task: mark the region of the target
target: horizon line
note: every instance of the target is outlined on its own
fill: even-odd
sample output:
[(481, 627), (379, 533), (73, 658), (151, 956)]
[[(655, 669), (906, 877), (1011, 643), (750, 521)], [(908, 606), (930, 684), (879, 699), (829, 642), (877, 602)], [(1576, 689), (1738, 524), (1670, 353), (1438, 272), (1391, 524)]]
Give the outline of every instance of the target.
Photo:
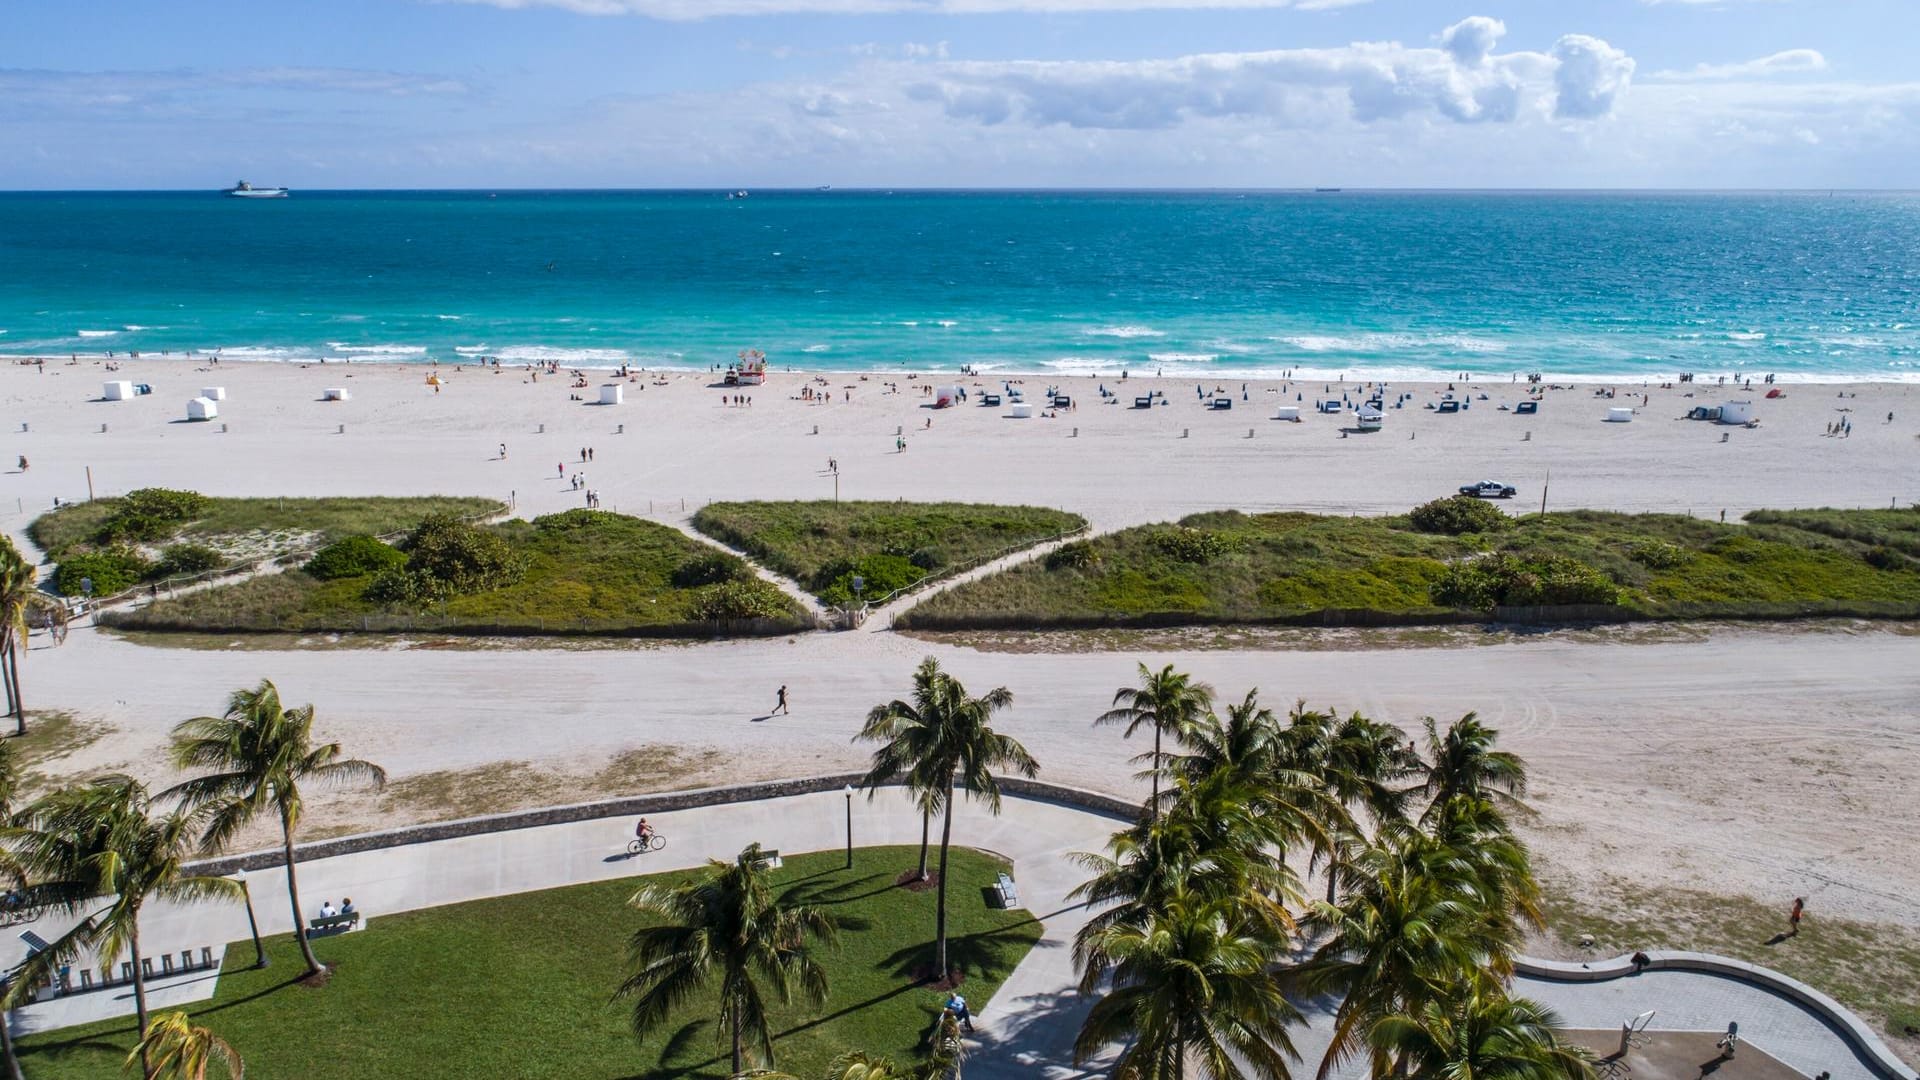
[[(1820, 194), (1920, 194), (1920, 188), (1831, 187), (1548, 187), (1288, 186), (1266, 187), (1234, 186), (1059, 186), (1037, 185), (963, 186), (908, 185), (837, 186), (829, 185), (771, 185), (756, 188), (724, 185), (698, 186), (645, 186), (579, 187), (554, 186), (354, 187), (287, 187), (291, 194), (439, 193), (540, 194), (571, 193), (727, 193), (755, 190), (769, 194), (906, 193), (963, 194), (967, 193), (1212, 194)], [(0, 195), (178, 194), (220, 194), (232, 189), (221, 187), (144, 188), (126, 187), (28, 188), (0, 187)]]

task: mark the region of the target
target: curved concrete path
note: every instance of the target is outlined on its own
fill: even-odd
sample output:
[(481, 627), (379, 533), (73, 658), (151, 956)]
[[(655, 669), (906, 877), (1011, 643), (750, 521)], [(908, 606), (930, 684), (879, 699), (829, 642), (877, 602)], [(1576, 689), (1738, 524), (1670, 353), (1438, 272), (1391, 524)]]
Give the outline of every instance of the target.
[[(382, 914), (697, 865), (712, 857), (726, 858), (753, 841), (787, 853), (839, 849), (845, 842), (849, 803), (842, 791), (828, 791), (649, 814), (669, 842), (664, 850), (635, 859), (624, 853), (633, 818), (627, 815), (482, 833), (302, 861), (300, 882), (309, 906), (351, 895), (376, 934)], [(1042, 938), (989, 1002), (977, 1002), (980, 1032), (966, 1071), (976, 1080), (1043, 1077), (1055, 1080), (1103, 1075), (1099, 1065), (1074, 1067), (1070, 1047), (1090, 1001), (1077, 993), (1070, 943), (1087, 915), (1066, 896), (1087, 875), (1069, 859), (1073, 852), (1099, 850), (1120, 823), (1115, 818), (1048, 800), (1009, 796), (997, 818), (975, 801), (961, 804), (953, 832), (957, 843), (993, 851), (1011, 859), (1025, 905), (1044, 925)], [(1658, 971), (1606, 982), (1562, 982), (1522, 976), (1514, 990), (1557, 1008), (1571, 1027), (1608, 1029), (1649, 1008), (1660, 1030), (1724, 1030), (1727, 1020), (1737, 1020), (1746, 1039), (1808, 1076), (1827, 1070), (1834, 1080), (1881, 1080), (1838, 1031), (1794, 1001), (1753, 985), (1714, 975)], [(156, 952), (243, 941), (249, 936), (243, 909), (154, 905), (143, 923), (143, 940)], [(872, 800), (856, 793), (850, 806), (856, 844), (917, 844), (919, 821), (899, 792), (884, 792)], [(132, 1011), (130, 994), (113, 991), (57, 999), (16, 1011), (14, 1032), (29, 1033)], [(287, 934), (292, 924), (281, 872), (260, 870), (248, 876), (262, 934)], [(1308, 1025), (1293, 1032), (1303, 1061), (1315, 1064), (1324, 1052), (1332, 1001), (1307, 1002)], [(168, 992), (169, 1004), (212, 996), (214, 980), (181, 978)], [(10, 934), (0, 944), (0, 965), (18, 963), (25, 947)], [(48, 918), (32, 928), (49, 938), (65, 927)], [(1335, 1075), (1360, 1077), (1364, 1067), (1349, 1067)]]

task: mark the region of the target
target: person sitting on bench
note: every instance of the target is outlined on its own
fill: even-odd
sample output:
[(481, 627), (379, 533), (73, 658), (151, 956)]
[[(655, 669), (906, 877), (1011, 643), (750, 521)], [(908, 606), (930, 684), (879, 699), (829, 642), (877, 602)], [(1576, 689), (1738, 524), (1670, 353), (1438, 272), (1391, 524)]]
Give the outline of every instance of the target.
[(329, 919), (334, 917), (339, 914), (332, 904), (331, 900), (323, 900), (320, 910), (320, 918), (325, 919)]
[(341, 906), (338, 913), (342, 916), (356, 914), (351, 897), (344, 898)]

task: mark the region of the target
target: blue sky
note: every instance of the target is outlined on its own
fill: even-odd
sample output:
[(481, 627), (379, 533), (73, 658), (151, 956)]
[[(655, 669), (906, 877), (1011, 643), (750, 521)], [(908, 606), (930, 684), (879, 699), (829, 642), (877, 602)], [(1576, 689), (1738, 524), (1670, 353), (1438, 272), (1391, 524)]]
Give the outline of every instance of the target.
[(237, 7), (229, 0), (8, 0), (0, 74), (0, 188), (207, 188), (246, 178), (298, 187), (766, 186), (1914, 187), (1920, 162), (1920, 76), (1912, 55), (1920, 14), (1917, 0), (816, 0), (294, 0)]

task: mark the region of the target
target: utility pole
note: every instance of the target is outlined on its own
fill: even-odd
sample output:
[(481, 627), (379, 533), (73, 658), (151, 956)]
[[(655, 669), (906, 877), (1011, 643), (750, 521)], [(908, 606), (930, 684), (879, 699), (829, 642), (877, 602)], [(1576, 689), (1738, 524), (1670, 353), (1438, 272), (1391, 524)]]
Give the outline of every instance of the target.
[(94, 501), (94, 489), (90, 465), (85, 467), (88, 490), (88, 502)]
[(1550, 485), (1550, 468), (1546, 473), (1546, 478), (1543, 484), (1541, 508), (1540, 513), (1544, 516), (1547, 511), (1547, 499), (1548, 489)]

